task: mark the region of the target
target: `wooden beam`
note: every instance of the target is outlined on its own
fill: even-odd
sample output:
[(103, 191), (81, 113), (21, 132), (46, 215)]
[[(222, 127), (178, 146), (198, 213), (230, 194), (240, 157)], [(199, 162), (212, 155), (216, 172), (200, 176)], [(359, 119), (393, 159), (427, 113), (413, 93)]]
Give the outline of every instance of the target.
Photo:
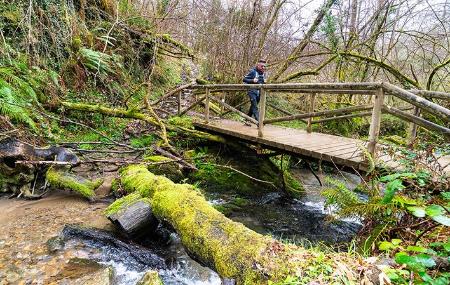
[(290, 116), (275, 118), (263, 121), (266, 123), (266, 124), (285, 121), (289, 121), (301, 119), (306, 119), (306, 118), (323, 116), (338, 115), (354, 112), (359, 111), (363, 111), (372, 109), (372, 105), (361, 105), (359, 106), (355, 106), (349, 107), (333, 110), (322, 111), (310, 113), (303, 114), (299, 114)]
[(390, 106), (384, 106), (383, 109), (385, 112), (393, 115), (401, 119), (406, 120), (412, 122), (426, 129), (436, 131), (443, 134), (446, 138), (450, 138), (450, 129), (439, 125), (429, 121), (420, 117), (415, 116)]
[(209, 122), (209, 111), (210, 103), (209, 105), (210, 99), (210, 93), (208, 88), (206, 89), (205, 102), (205, 123), (208, 124)]
[(324, 123), (325, 122), (336, 120), (346, 119), (350, 118), (361, 117), (371, 116), (372, 115), (372, 111), (368, 111), (370, 112), (360, 112), (360, 113), (344, 115), (321, 119), (312, 121), (312, 124)]
[[(410, 125), (409, 142), (409, 143), (413, 143), (416, 138), (417, 132), (417, 125), (415, 123), (411, 122)], [(416, 106), (414, 108), (413, 115), (417, 117), (421, 116), (420, 115), (420, 108)]]
[[(314, 93), (310, 95), (310, 102), (309, 109), (309, 113), (314, 113), (315, 106), (315, 102), (316, 94)], [(310, 133), (312, 132), (312, 117), (310, 117), (309, 119), (308, 117), (307, 128), (307, 132)]]
[(203, 102), (204, 99), (205, 101), (206, 96), (203, 96), (201, 97), (191, 105), (183, 110), (184, 111), (181, 111), (179, 115), (181, 116), (183, 115), (198, 105)]
[(371, 154), (373, 159), (377, 158), (376, 157), (376, 145), (378, 141), (379, 134), (381, 121), (381, 112), (384, 100), (384, 92), (383, 88), (379, 88), (376, 96), (375, 97), (373, 109), (372, 113), (372, 117), (370, 125), (369, 134), (368, 152)]
[[(368, 95), (372, 96), (375, 95), (375, 90), (364, 89), (360, 90), (340, 89), (333, 90), (329, 89), (312, 89), (292, 88), (280, 89), (279, 88), (272, 90), (267, 90), (273, 93), (294, 93), (294, 94), (298, 93), (309, 94), (316, 93), (325, 95), (340, 94), (349, 94), (364, 95)], [(251, 88), (235, 87), (237, 88), (226, 87), (228, 88), (218, 88), (210, 91), (210, 93), (231, 92), (244, 92), (250, 89), (255, 89), (255, 87)], [(205, 94), (204, 90), (198, 90), (193, 93), (195, 94)]]
[(233, 107), (226, 103), (221, 101), (221, 100), (214, 97), (210, 97), (211, 99), (212, 100), (216, 102), (220, 105), (221, 105), (225, 108), (230, 110), (238, 114), (242, 117), (254, 123), (255, 124), (259, 123), (254, 119), (250, 117), (246, 114)]
[(263, 137), (264, 120), (265, 116), (266, 104), (266, 93), (267, 91), (263, 88), (261, 86), (260, 91), (260, 104), (259, 113), (258, 132), (258, 137)]
[(389, 83), (383, 83), (383, 88), (388, 92), (395, 96), (420, 108), (423, 110), (428, 112), (441, 118), (447, 122), (450, 122), (450, 110), (440, 105), (427, 100), (408, 91), (398, 87)]
[[(300, 83), (278, 84), (264, 84), (264, 88), (268, 91), (272, 91), (288, 89), (302, 89), (309, 90), (313, 89), (332, 90), (376, 90), (381, 86), (381, 82), (355, 82), (353, 83)], [(261, 84), (214, 84), (212, 85), (195, 85), (191, 87), (194, 89), (205, 89), (207, 88), (213, 90), (221, 89), (224, 90), (240, 90), (257, 89), (261, 88)]]
[(450, 100), (450, 93), (434, 91), (424, 90), (408, 90), (413, 94), (425, 97), (432, 98), (448, 100)]

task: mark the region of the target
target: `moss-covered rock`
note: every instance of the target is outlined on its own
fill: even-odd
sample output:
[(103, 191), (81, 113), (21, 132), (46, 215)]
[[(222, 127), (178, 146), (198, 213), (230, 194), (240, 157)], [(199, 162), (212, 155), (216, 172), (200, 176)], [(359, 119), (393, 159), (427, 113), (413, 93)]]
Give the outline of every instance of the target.
[(222, 204), (212, 206), (217, 210), (222, 213), (226, 216), (230, 216), (233, 212), (240, 210), (245, 207), (249, 203), (248, 200), (240, 197), (235, 198), (229, 202)]
[(46, 179), (53, 187), (57, 187), (65, 189), (69, 189), (74, 191), (91, 200), (95, 195), (95, 190), (103, 183), (103, 179), (97, 179), (92, 181), (87, 179), (65, 171), (66, 170), (57, 169), (52, 167), (47, 170), (46, 175)]
[[(181, 181), (184, 177), (181, 166), (177, 163), (175, 162), (171, 162), (170, 163), (171, 159), (163, 156), (157, 155), (152, 155), (144, 158), (145, 161), (150, 162), (160, 163), (162, 164), (148, 165), (148, 170), (158, 175), (163, 175), (167, 177), (173, 181), (177, 182)], [(168, 163), (163, 163), (166, 162)]]
[(163, 285), (162, 281), (161, 280), (157, 271), (151, 270), (147, 272), (146, 272), (139, 282), (135, 285)]

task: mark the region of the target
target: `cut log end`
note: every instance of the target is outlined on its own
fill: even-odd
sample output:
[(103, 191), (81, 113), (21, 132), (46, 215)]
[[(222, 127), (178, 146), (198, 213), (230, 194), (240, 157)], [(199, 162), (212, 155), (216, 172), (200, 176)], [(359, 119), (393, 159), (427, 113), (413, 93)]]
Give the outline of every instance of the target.
[(130, 204), (114, 213), (107, 216), (110, 221), (129, 237), (139, 237), (147, 233), (152, 233), (156, 231), (158, 225), (158, 221), (154, 216), (151, 209), (149, 203), (142, 200), (139, 200), (135, 202)]

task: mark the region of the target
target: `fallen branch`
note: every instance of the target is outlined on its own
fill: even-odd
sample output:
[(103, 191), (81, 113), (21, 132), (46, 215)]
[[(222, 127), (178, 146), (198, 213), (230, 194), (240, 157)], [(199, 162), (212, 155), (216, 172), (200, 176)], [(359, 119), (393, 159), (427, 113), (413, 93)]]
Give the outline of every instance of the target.
[(15, 164), (34, 165), (61, 165), (59, 166), (68, 165), (76, 165), (80, 163), (78, 162), (74, 162), (56, 161), (44, 161), (46, 160), (40, 161), (31, 161), (19, 160), (15, 162)]
[(173, 160), (174, 161), (176, 161), (183, 165), (184, 165), (184, 167), (189, 169), (192, 170), (197, 170), (197, 168), (193, 165), (189, 163), (188, 163), (181, 158), (174, 155), (166, 151), (159, 147), (157, 147), (155, 151), (160, 154)]

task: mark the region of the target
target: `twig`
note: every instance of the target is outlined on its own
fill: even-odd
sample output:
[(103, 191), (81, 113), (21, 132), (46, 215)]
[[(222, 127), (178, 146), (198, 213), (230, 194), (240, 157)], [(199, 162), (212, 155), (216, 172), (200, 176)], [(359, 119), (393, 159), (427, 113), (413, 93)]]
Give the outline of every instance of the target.
[(10, 130), (5, 132), (0, 133), (0, 136), (8, 136), (10, 134), (18, 131), (18, 129), (12, 129), (14, 130)]
[(14, 163), (16, 164), (22, 164), (43, 165), (76, 165), (80, 162), (75, 162), (57, 161), (32, 161), (34, 160), (27, 161), (23, 160), (19, 160)]
[(173, 160), (177, 160), (179, 159), (180, 164), (184, 165), (187, 168), (193, 170), (197, 170), (197, 168), (193, 165), (187, 162), (181, 158), (176, 156), (165, 150), (159, 147), (158, 147), (154, 150), (158, 153)]
[(34, 195), (34, 194), (36, 183), (38, 176), (38, 172), (36, 172), (35, 175), (35, 179), (34, 180), (31, 194)]
[(73, 149), (74, 151), (81, 152), (99, 153), (133, 153), (142, 151), (145, 151), (141, 149), (129, 150), (93, 150), (83, 149), (77, 148), (79, 149)]

